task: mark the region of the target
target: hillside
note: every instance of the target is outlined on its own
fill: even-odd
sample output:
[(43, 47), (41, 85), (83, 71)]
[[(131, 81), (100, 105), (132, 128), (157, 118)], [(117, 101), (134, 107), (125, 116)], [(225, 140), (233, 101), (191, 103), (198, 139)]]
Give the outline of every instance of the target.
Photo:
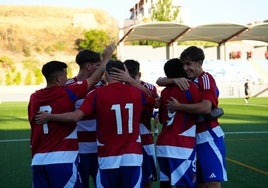
[[(88, 8), (84, 9), (75, 8), (57, 7), (29, 6), (2, 6), (0, 8), (0, 74), (5, 73), (5, 78), (0, 78), (0, 84), (12, 84), (12, 82), (20, 77), (20, 81), (16, 81), (16, 84), (24, 84), (25, 76), (30, 72), (34, 72), (33, 67), (40, 70), (41, 65), (48, 61), (57, 59), (57, 60), (69, 62), (73, 61), (77, 52), (75, 44), (76, 40), (83, 39), (83, 36), (86, 31), (92, 29), (100, 29), (110, 34), (111, 39), (115, 41), (117, 40), (118, 32), (117, 21), (110, 17), (107, 13), (100, 10)], [(30, 64), (35, 61), (35, 64), (30, 66), (25, 66), (26, 63)], [(35, 84), (34, 81), (28, 84)], [(7, 83), (6, 80), (12, 80)]]

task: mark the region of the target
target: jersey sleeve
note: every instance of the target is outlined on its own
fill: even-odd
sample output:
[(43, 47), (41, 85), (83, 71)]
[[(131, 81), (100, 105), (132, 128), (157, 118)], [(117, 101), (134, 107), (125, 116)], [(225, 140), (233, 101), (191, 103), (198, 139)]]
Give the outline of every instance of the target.
[(86, 80), (82, 80), (84, 81), (78, 81), (72, 84), (70, 84), (66, 85), (67, 90), (71, 98), (76, 98), (76, 100), (79, 99), (84, 98), (86, 95), (88, 91), (88, 84)]
[(35, 105), (35, 98), (33, 93), (30, 97), (30, 99), (28, 105), (28, 119), (31, 124), (34, 123), (35, 120), (34, 120), (36, 113), (37, 111), (38, 113), (37, 105)]
[(192, 101), (193, 103), (197, 103), (200, 102), (200, 94), (198, 86), (194, 83), (193, 82), (189, 82), (190, 86), (189, 91), (191, 95)]
[(96, 104), (96, 90), (93, 90), (89, 92), (85, 98), (83, 102), (79, 108), (85, 115), (90, 115), (95, 110)]
[(147, 82), (142, 82), (142, 85), (148, 89), (149, 90), (152, 97), (157, 98), (159, 97), (157, 93), (157, 90), (155, 86), (154, 85)]
[(210, 74), (204, 73), (200, 78), (198, 82), (199, 84), (200, 94), (201, 100), (209, 100), (212, 104), (213, 107), (217, 107), (218, 103), (218, 98), (219, 92), (214, 79)]
[(155, 98), (151, 96), (150, 96), (147, 94), (143, 92), (142, 93), (142, 101), (143, 105), (150, 106), (154, 106), (156, 102)]

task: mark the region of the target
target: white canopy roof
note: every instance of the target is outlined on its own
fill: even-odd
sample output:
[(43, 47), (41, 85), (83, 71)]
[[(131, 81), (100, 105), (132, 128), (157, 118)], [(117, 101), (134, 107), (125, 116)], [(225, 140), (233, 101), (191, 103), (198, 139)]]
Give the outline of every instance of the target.
[(151, 40), (164, 42), (168, 44), (177, 41), (190, 41), (195, 40), (215, 42), (219, 45), (223, 44), (228, 41), (251, 40), (255, 40), (264, 42), (268, 43), (268, 23), (264, 23), (252, 26), (246, 26), (237, 24), (229, 23), (221, 23), (202, 25), (196, 27), (192, 27), (185, 25), (177, 23), (171, 22), (159, 22), (155, 23), (150, 23), (134, 25), (124, 29), (124, 36), (118, 42), (130, 41), (145, 40)]

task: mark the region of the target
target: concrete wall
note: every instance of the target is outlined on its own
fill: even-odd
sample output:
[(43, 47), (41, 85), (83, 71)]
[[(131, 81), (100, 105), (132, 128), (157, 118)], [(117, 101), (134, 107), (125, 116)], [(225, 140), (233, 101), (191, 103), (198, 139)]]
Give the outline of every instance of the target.
[[(220, 53), (218, 58), (217, 51), (217, 47), (209, 47), (203, 48), (205, 55), (207, 60), (214, 60), (218, 59), (225, 60), (229, 60), (229, 53), (233, 51), (234, 52), (240, 51), (241, 52), (241, 56), (240, 60), (246, 60), (247, 58), (247, 52), (250, 51), (252, 52), (252, 59), (258, 60), (262, 60), (266, 58), (265, 57), (264, 55), (267, 50), (268, 46), (264, 45), (265, 44), (260, 45), (260, 46), (256, 44), (254, 45), (245, 44), (240, 42), (229, 42), (231, 43), (226, 43), (226, 45), (220, 46)], [(166, 54), (167, 50), (166, 47), (160, 47), (154, 48), (151, 46), (136, 46), (124, 45), (120, 44), (117, 50), (119, 60), (120, 59), (121, 60), (130, 59), (128, 58), (134, 59), (141, 60), (139, 59), (146, 60), (158, 60), (167, 59), (167, 55)], [(188, 47), (189, 46), (181, 46), (173, 45), (175, 46), (170, 46), (169, 50), (170, 52), (170, 58), (177, 57), (179, 57), (181, 53), (184, 49)]]
[[(0, 96), (0, 103), (3, 102), (8, 102), (25, 101), (29, 101), (30, 95), (37, 90), (42, 88), (45, 86), (41, 85), (38, 85), (34, 86), (0, 86), (1, 91)], [(233, 84), (218, 84), (218, 85), (220, 92), (220, 98), (244, 98), (244, 87), (242, 83), (237, 83)], [(250, 89), (251, 93), (252, 96), (256, 94), (258, 92), (266, 88), (268, 88), (268, 85), (250, 85)], [(268, 91), (266, 91), (266, 92), (258, 96), (259, 97), (268, 97)], [(158, 86), (158, 91), (160, 92), (162, 88)]]
[(20, 85), (18, 86), (0, 86), (0, 102), (5, 102), (10, 101), (8, 102), (23, 101), (29, 101), (30, 95), (37, 90), (40, 89), (44, 87), (44, 85), (36, 85), (24, 86)]

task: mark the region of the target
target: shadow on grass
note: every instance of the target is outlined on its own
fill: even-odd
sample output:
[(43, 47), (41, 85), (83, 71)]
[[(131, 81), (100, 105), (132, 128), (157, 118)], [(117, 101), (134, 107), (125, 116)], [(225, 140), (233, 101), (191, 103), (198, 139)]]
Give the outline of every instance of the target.
[(16, 120), (14, 121), (19, 121), (28, 122), (28, 121), (27, 117), (23, 117), (13, 116), (0, 116), (0, 123), (3, 122), (7, 122), (12, 121)]
[[(1, 153), (0, 158), (0, 172), (1, 176), (0, 177), (1, 187), (10, 188), (18, 187), (23, 188), (27, 188), (31, 187), (31, 169), (30, 165), (31, 161), (31, 154), (29, 140), (28, 141), (29, 135), (29, 130), (10, 130), (6, 131), (1, 130), (0, 133), (1, 142), (0, 143), (0, 149)], [(9, 141), (9, 139), (18, 140), (16, 141)]]

